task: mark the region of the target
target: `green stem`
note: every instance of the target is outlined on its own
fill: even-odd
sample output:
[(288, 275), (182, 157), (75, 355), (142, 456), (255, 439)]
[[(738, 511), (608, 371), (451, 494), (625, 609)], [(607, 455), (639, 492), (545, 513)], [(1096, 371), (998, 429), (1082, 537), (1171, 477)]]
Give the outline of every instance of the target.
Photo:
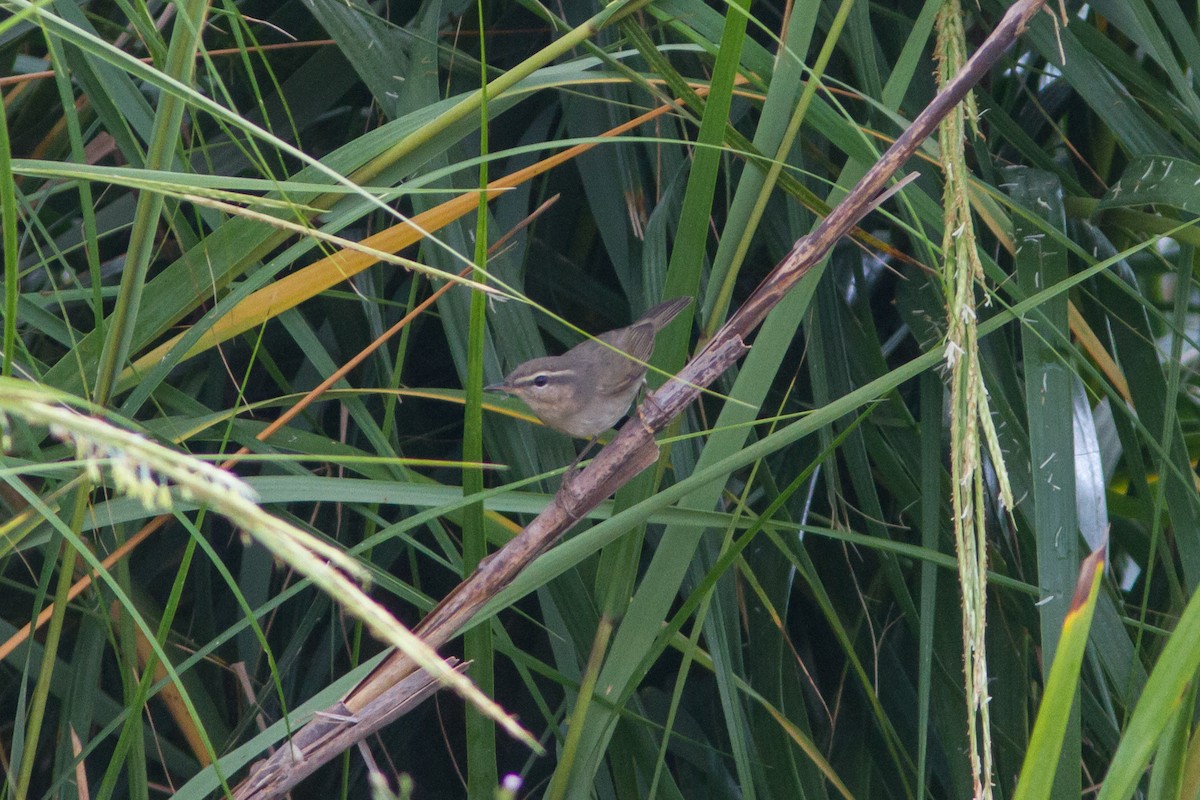
[[(27, 797), (37, 752), (37, 745), (51, 688), (51, 683), (67, 607), (69, 602), (69, 591), (73, 582), (77, 552), (68, 542), (64, 541), (62, 559), (56, 588), (52, 615), (48, 625), (37, 683), (31, 700), (20, 767), (14, 796), (15, 800), (23, 800)], [(77, 532), (81, 529), (87, 504), (88, 489), (85, 485), (76, 492), (75, 510), (71, 522), (71, 529)]]

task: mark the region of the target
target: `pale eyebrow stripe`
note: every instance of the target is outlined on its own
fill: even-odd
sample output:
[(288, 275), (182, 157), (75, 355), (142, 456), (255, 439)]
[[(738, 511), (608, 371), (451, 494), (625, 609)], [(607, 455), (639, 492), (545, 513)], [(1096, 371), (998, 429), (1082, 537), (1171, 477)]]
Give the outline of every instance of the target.
[(540, 371), (522, 379), (516, 382), (518, 384), (525, 384), (531, 382), (540, 376), (551, 378), (566, 376), (572, 374), (573, 370), (568, 369), (566, 370), (560, 370)]

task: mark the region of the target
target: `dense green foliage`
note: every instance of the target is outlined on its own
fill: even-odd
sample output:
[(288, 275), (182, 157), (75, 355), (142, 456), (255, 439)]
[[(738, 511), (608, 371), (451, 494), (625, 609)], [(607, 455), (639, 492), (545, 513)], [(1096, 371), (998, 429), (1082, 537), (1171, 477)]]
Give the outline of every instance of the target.
[[(348, 552), (372, 572), (372, 595), (411, 625), (547, 502), (573, 444), (480, 390), (519, 363), (625, 323), (665, 296), (698, 298), (660, 341), (652, 365), (673, 373), (934, 95), (934, 2), (760, 4), (641, 0), (614, 4), (302, 2), (0, 2), (0, 184), (4, 269), (0, 492), (3, 797), (94, 797), (203, 797), (235, 784), (292, 729), (347, 690), (381, 646), (329, 596), (240, 534), (239, 523), (177, 490), (166, 518), (130, 493), (163, 475), (44, 425), (15, 391), (37, 387), (156, 443), (217, 462), (247, 447), (234, 467), (270, 512)], [(547, 747), (540, 758), (442, 692), (369, 741), (373, 764), (354, 750), (325, 767), (294, 796), (367, 797), (369, 770), (411, 775), (419, 797), (486, 796), (508, 771), (524, 777), (522, 794), (606, 798), (969, 798), (960, 602), (952, 528), (941, 170), (934, 141), (905, 170), (921, 175), (873, 214), (767, 318), (749, 355), (684, 417), (660, 466), (635, 479), (533, 566), (451, 650), (474, 661), (470, 674)], [(1001, 509), (995, 468), (986, 454), (982, 487), (989, 541), (988, 680), (995, 796), (1013, 797), (1023, 763), (1048, 797), (1104, 796), (1197, 797), (1200, 754), (1193, 678), (1200, 658), (1200, 499), (1196, 478), (1197, 230), (1189, 223), (1200, 210), (1200, 38), (1196, 7), (1165, 0), (1104, 0), (1039, 18), (978, 87), (979, 130), (965, 144), (979, 260), (979, 363), (1017, 507)], [(1054, 695), (1053, 744), (1028, 748), (1083, 558), (1107, 535), (1110, 551), (1085, 651)], [(276, 432), (265, 428), (465, 267), (487, 264), (453, 287)], [(967, 52), (989, 33), (1007, 3), (965, 3)], [(481, 183), (515, 177), (477, 219)], [(68, 586), (131, 541), (67, 604)], [(21, 630), (53, 603), (55, 612), (33, 638)], [(484, 302), (481, 285), (515, 300)]]

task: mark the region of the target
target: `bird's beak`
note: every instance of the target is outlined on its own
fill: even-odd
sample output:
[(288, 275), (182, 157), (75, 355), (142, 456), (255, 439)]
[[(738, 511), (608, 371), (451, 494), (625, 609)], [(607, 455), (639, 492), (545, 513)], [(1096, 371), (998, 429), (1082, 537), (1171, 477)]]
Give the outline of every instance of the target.
[(502, 382), (483, 387), (483, 391), (488, 392), (503, 392), (507, 393), (506, 383)]

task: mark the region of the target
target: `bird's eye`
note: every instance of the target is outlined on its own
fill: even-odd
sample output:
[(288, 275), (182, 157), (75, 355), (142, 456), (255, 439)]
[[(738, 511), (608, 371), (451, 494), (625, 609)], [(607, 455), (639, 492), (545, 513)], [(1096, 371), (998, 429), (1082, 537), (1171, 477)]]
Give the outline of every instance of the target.
[(532, 384), (536, 387), (542, 387), (546, 386), (548, 382), (548, 377), (544, 374), (538, 374), (534, 379)]

